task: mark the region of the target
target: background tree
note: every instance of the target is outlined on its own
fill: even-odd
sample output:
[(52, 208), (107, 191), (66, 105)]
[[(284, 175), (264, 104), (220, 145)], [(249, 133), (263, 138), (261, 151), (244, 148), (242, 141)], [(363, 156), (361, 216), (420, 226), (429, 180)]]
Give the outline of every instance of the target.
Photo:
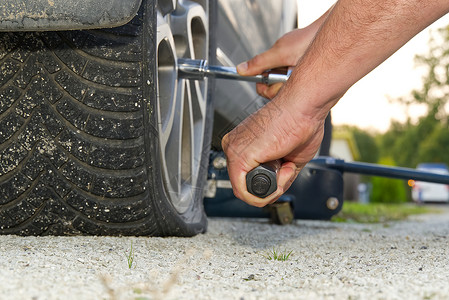
[(346, 132), (352, 137), (354, 141), (360, 156), (357, 160), (364, 162), (373, 163), (377, 163), (379, 158), (379, 148), (376, 141), (376, 134), (359, 128), (355, 126), (345, 125), (337, 127), (336, 126), (336, 130), (342, 132)]
[[(403, 180), (398, 179), (394, 179), (382, 177), (375, 177), (371, 177), (371, 189), (370, 202), (381, 203), (402, 203), (408, 201), (406, 186)], [(379, 161), (382, 165), (387, 165), (392, 166), (395, 164), (391, 158), (384, 158)]]
[(412, 91), (409, 96), (400, 98), (395, 100), (407, 106), (415, 104), (423, 104), (426, 110), (426, 114), (413, 123), (410, 119), (404, 124), (393, 122), (388, 132), (381, 137), (379, 141), (381, 157), (391, 157), (397, 165), (409, 167), (415, 167), (420, 162), (443, 162), (449, 165), (449, 135), (447, 106), (449, 99), (449, 25), (433, 33), (429, 43), (429, 50), (427, 54), (423, 55), (419, 55), (415, 57), (416, 63), (426, 69), (426, 74), (423, 78), (423, 83), (421, 87)]
[(421, 161), (430, 162), (449, 162), (449, 130), (447, 124), (438, 124), (433, 130), (431, 134), (422, 142), (418, 152), (418, 156)]
[(377, 144), (375, 139), (374, 134), (360, 129), (356, 127), (352, 127), (352, 133), (354, 137), (355, 141), (360, 153), (360, 161), (371, 163), (377, 163), (379, 156), (379, 152)]

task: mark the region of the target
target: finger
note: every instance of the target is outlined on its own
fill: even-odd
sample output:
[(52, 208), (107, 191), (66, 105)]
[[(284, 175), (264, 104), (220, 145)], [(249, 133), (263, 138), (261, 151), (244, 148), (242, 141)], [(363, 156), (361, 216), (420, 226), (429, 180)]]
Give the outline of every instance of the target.
[(272, 48), (264, 52), (255, 56), (249, 60), (238, 65), (237, 70), (239, 74), (248, 76), (251, 75), (255, 75), (260, 74), (266, 70), (278, 67), (286, 66), (279, 58), (280, 57), (277, 50)]
[(283, 194), (276, 191), (271, 195), (265, 198), (260, 198), (248, 192), (246, 184), (246, 176), (248, 172), (258, 166), (260, 164), (253, 160), (246, 160), (238, 151), (238, 147), (233, 146), (233, 140), (234, 132), (232, 131), (223, 138), (222, 143), (227, 159), (228, 174), (233, 188), (233, 192), (235, 196), (250, 205), (258, 207), (263, 207), (280, 197)]
[(251, 194), (250, 193), (246, 191), (247, 192), (242, 193), (242, 200), (248, 204), (254, 206), (259, 207), (263, 207), (269, 204), (271, 204), (275, 202), (281, 197), (283, 193), (282, 191), (278, 189), (272, 194), (264, 198), (260, 198)]
[(248, 192), (246, 184), (246, 176), (250, 170), (251, 170), (257, 166), (249, 167), (247, 165), (243, 165), (238, 161), (234, 160), (228, 162), (228, 172), (231, 183), (233, 188), (233, 192), (236, 197), (250, 205), (258, 207), (264, 207), (276, 198), (280, 197), (277, 192), (265, 198), (260, 198)]
[(263, 207), (272, 202), (277, 200), (282, 194), (277, 191), (265, 198), (260, 198), (248, 192), (246, 184), (246, 176), (248, 172), (242, 169), (235, 171), (235, 166), (228, 166), (229, 175), (233, 189), (234, 195), (248, 204), (257, 207)]
[(249, 159), (242, 155), (244, 151), (248, 146), (248, 143), (251, 139), (245, 129), (245, 120), (243, 122), (223, 137), (222, 142), (223, 151), (226, 153), (228, 173), (233, 189), (234, 195), (238, 198), (250, 204), (256, 201), (247, 190), (246, 185), (246, 174), (258, 165), (256, 161)]
[(278, 83), (268, 86), (268, 89), (265, 90), (265, 97), (269, 99), (274, 99), (272, 98), (276, 97), (276, 96), (283, 85), (283, 83)]
[(256, 85), (256, 90), (259, 95), (268, 99), (273, 99), (277, 94), (283, 85), (283, 83), (276, 83), (272, 85), (268, 85), (259, 83), (257, 84)]
[(300, 170), (293, 162), (284, 163), (278, 172), (277, 177), (277, 188), (275, 192), (265, 198), (259, 198), (251, 194), (247, 191), (245, 185), (245, 190), (243, 193), (239, 193), (240, 199), (251, 205), (259, 207), (263, 207), (267, 205), (275, 202), (288, 190), (298, 175)]
[(267, 89), (269, 88), (269, 86), (265, 84), (259, 83), (257, 83), (256, 86), (256, 92), (261, 96), (266, 98), (265, 94)]
[(283, 163), (277, 175), (277, 180), (278, 190), (282, 192), (283, 193), (288, 190), (298, 175), (300, 170), (293, 162), (286, 162), (284, 163)]

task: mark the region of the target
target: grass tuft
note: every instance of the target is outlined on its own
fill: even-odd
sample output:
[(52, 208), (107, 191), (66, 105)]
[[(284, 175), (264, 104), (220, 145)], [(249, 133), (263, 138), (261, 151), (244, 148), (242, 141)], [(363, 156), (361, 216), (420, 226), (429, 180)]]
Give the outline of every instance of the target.
[(408, 216), (412, 215), (439, 212), (435, 209), (431, 209), (426, 207), (406, 204), (387, 204), (375, 203), (365, 204), (350, 202), (345, 202), (341, 211), (331, 219), (332, 221), (337, 222), (375, 223), (382, 223), (392, 221), (397, 221), (406, 219)]
[(263, 256), (269, 260), (283, 261), (287, 261), (293, 252), (293, 250), (288, 252), (285, 250), (283, 251), (277, 250), (274, 248), (271, 250), (266, 252)]
[(134, 257), (134, 253), (133, 244), (131, 240), (131, 246), (129, 252), (130, 253), (126, 253), (125, 251), (125, 257), (126, 255), (127, 262), (129, 269), (131, 269), (134, 263), (134, 267), (137, 267), (135, 266)]

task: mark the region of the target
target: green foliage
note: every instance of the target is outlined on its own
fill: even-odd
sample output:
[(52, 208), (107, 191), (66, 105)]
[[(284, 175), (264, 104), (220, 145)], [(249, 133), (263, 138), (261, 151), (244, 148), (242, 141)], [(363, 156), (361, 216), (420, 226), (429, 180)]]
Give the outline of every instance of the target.
[(375, 135), (365, 130), (363, 130), (355, 126), (344, 125), (338, 128), (337, 130), (345, 131), (350, 133), (354, 139), (356, 145), (359, 152), (360, 156), (358, 160), (363, 162), (372, 163), (377, 163), (379, 156), (379, 149), (376, 140)]
[[(407, 201), (407, 196), (405, 184), (403, 180), (395, 179), (380, 177), (372, 177), (371, 180), (372, 187), (372, 191), (370, 199), (370, 202), (377, 203), (402, 203)], [(394, 161), (391, 159), (382, 159), (379, 164), (385, 165), (394, 166)]]
[(427, 138), (423, 140), (420, 147), (418, 152), (418, 156), (422, 161), (429, 162), (449, 162), (449, 153), (448, 149), (449, 141), (449, 128), (441, 124), (438, 124)]
[(387, 204), (377, 203), (363, 204), (351, 202), (345, 202), (341, 211), (337, 215), (332, 218), (332, 221), (337, 222), (347, 222), (370, 223), (380, 223), (384, 222), (402, 220), (406, 218), (410, 215), (420, 214), (433, 212), (429, 208), (421, 206), (402, 204)]
[(127, 260), (127, 262), (129, 269), (131, 269), (134, 263), (134, 267), (136, 267), (135, 264), (134, 257), (134, 253), (133, 244), (131, 240), (131, 244), (130, 249), (128, 253), (125, 252), (125, 256)]
[(395, 179), (380, 177), (373, 177), (371, 180), (372, 188), (372, 192), (370, 197), (370, 201), (374, 203), (402, 203), (407, 201), (407, 196), (404, 181), (399, 179)]
[(273, 249), (269, 251), (264, 255), (263, 256), (269, 260), (285, 261), (289, 259), (289, 258), (293, 252), (294, 251), (288, 251), (290, 252), (277, 250), (274, 247)]
[(350, 127), (360, 154), (360, 161), (370, 163), (376, 163), (379, 158), (379, 152), (374, 135), (357, 127)]
[(411, 92), (411, 97), (400, 99), (401, 102), (405, 104), (410, 104), (421, 103), (426, 105), (428, 110), (428, 115), (433, 115), (438, 120), (442, 120), (448, 118), (444, 108), (449, 99), (449, 90), (446, 88), (449, 83), (449, 26), (439, 29), (436, 34), (432, 34), (431, 40), (429, 42), (429, 50), (427, 54), (423, 55), (419, 55), (415, 57), (415, 61), (420, 65), (426, 68), (427, 73), (424, 78), (422, 87)]
[(409, 119), (404, 125), (396, 122), (391, 124), (389, 131), (380, 138), (380, 157), (392, 157), (396, 163), (400, 166), (410, 167), (414, 168), (419, 162), (441, 162), (449, 164), (449, 130), (448, 126), (449, 120), (448, 115), (445, 108), (449, 101), (449, 26), (445, 26), (433, 34), (429, 44), (429, 50), (427, 54), (415, 57), (417, 63), (426, 69), (426, 75), (423, 79), (423, 83), (421, 87), (411, 92), (409, 96), (394, 100), (407, 106), (414, 104), (422, 104), (428, 113), (414, 123)]

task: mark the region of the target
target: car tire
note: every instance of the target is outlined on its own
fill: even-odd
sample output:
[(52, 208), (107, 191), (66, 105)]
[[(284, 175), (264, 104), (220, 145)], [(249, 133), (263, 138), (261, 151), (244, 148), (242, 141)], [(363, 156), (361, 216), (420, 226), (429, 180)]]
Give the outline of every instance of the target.
[(212, 125), (212, 106), (208, 97), (210, 82), (189, 81), (177, 78), (177, 57), (207, 58), (213, 47), (209, 48), (208, 1), (144, 0), (138, 14), (130, 23), (117, 28), (81, 31), (0, 33), (0, 234), (61, 235), (71, 234), (114, 235), (191, 236), (205, 231), (207, 224), (202, 202), (207, 173)]

